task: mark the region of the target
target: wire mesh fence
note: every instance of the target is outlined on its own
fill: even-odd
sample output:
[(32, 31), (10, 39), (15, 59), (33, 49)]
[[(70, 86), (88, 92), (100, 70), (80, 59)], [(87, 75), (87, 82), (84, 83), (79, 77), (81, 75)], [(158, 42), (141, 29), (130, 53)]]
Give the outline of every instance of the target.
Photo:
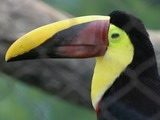
[[(16, 62), (12, 63), (5, 63), (4, 60), (5, 52), (9, 46), (10, 42), (4, 40), (0, 42), (0, 48), (1, 54), (0, 63), (0, 73), (0, 77), (4, 78), (3, 77), (3, 73), (16, 78), (23, 82), (24, 82), (30, 85), (35, 86), (49, 93), (67, 100), (72, 101), (81, 105), (91, 108), (90, 91), (90, 87), (94, 68), (95, 60), (91, 59), (83, 60), (78, 60), (74, 59), (70, 60), (69, 59), (45, 60)], [(135, 69), (139, 72), (136, 73), (128, 68), (127, 76), (134, 79), (121, 89), (120, 89), (112, 96), (108, 98), (108, 101), (105, 107), (109, 107), (111, 104), (120, 99), (136, 87), (140, 91), (156, 104), (159, 106), (160, 104), (160, 97), (158, 94), (143, 83), (139, 81), (138, 75), (137, 73), (141, 73), (149, 67), (153, 65), (151, 61), (152, 57), (151, 59), (146, 61)], [(35, 113), (37, 117), (37, 120), (49, 120), (46, 111), (42, 108), (51, 106), (48, 100), (44, 105), (39, 106), (35, 101), (29, 102), (27, 100), (31, 98), (25, 98), (23, 91), (20, 92), (17, 92), (17, 97), (25, 104), (31, 108), (35, 110)], [(11, 80), (5, 82), (5, 86), (0, 89), (0, 102), (6, 99), (12, 92), (16, 88), (15, 81)], [(159, 72), (160, 70), (160, 55), (159, 50), (156, 50), (156, 56)], [(155, 113), (153, 117), (149, 120), (160, 120), (160, 113)], [(106, 113), (111, 119), (109, 120), (118, 120), (115, 116), (108, 112)], [(109, 1), (118, 6), (117, 2)]]
[[(67, 59), (65, 60), (60, 59), (56, 60), (50, 60), (26, 61), (10, 63), (4, 63), (1, 67), (1, 72), (17, 78), (22, 81), (32, 85), (34, 85), (48, 92), (58, 96), (62, 98), (70, 100), (88, 107), (91, 107), (90, 94), (90, 88), (93, 71), (95, 62), (93, 59), (82, 60), (78, 60), (74, 59), (73, 60)], [(139, 81), (138, 76), (141, 73), (153, 65), (151, 61), (153, 60), (149, 59), (135, 69), (138, 74), (137, 73), (136, 75), (134, 70), (128, 70), (127, 75), (128, 76), (132, 79), (134, 79), (121, 89), (118, 90), (114, 95), (114, 96), (108, 98), (108, 101), (106, 105), (108, 107), (113, 103), (131, 91), (135, 87), (155, 103), (155, 104), (160, 105), (160, 97), (146, 85)], [(21, 92), (18, 96), (24, 103), (36, 108), (37, 112), (36, 112), (40, 118), (38, 119), (46, 119), (44, 113), (45, 115), (45, 112), (42, 107), (37, 106), (35, 102), (29, 104), (26, 100), (30, 98), (25, 98), (25, 96), (23, 96), (23, 92)], [(0, 91), (1, 93), (1, 100), (5, 99), (14, 89), (15, 85), (15, 81), (6, 81), (6, 87)], [(160, 113), (155, 113), (155, 114), (151, 120), (158, 120), (160, 116)], [(160, 58), (160, 54), (156, 54), (158, 66), (159, 68), (160, 62), (159, 64)], [(112, 114), (109, 114), (112, 120), (116, 119)]]

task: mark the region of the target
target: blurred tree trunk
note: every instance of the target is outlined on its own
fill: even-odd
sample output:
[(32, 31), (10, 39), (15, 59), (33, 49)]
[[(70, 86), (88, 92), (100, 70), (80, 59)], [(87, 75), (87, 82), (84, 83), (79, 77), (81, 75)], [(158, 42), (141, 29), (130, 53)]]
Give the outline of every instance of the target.
[[(47, 92), (58, 96), (64, 99), (83, 105), (87, 107), (91, 107), (90, 96), (90, 87), (94, 66), (95, 61), (92, 59), (81, 59), (77, 60), (73, 59), (43, 60), (15, 62), (11, 63), (5, 63), (4, 58), (5, 54), (9, 46), (18, 38), (24, 34), (40, 26), (60, 20), (65, 19), (72, 16), (62, 11), (59, 11), (37, 0), (0, 0), (0, 72), (7, 74), (24, 82), (42, 89)], [(160, 43), (159, 38), (160, 40), (160, 31), (153, 31), (149, 31), (156, 53), (158, 62), (159, 64), (160, 52)]]

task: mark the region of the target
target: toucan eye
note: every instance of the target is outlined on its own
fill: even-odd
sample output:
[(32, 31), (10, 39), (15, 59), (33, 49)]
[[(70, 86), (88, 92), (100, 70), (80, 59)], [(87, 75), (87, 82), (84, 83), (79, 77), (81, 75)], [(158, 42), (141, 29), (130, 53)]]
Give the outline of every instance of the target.
[(117, 27), (111, 24), (110, 27), (109, 32), (108, 36), (109, 34), (109, 39), (110, 45), (112, 43), (116, 43), (121, 41), (122, 39), (121, 38), (123, 37), (124, 33), (124, 31)]
[(118, 33), (113, 33), (111, 36), (112, 39), (116, 39), (119, 38), (120, 34)]

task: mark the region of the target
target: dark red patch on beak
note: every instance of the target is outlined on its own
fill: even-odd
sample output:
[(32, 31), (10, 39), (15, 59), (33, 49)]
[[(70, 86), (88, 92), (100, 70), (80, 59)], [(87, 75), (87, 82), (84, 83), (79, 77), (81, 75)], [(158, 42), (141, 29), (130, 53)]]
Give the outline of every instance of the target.
[[(82, 24), (72, 27), (60, 32), (57, 34), (47, 42), (53, 43), (52, 44), (50, 51), (48, 54), (50, 57), (54, 57), (56, 55), (54, 54), (61, 56), (61, 57), (78, 58), (85, 58), (90, 57), (101, 56), (105, 54), (108, 44), (108, 35), (109, 21), (93, 21), (95, 22), (91, 22), (83, 24)], [(55, 49), (52, 49), (53, 48)]]
[[(108, 42), (108, 21), (96, 21), (94, 22), (88, 23), (85, 27), (76, 34), (73, 40), (70, 40), (70, 41), (67, 46), (62, 46), (57, 48), (57, 53), (63, 56), (79, 58), (90, 57), (100, 56), (104, 55), (107, 48)], [(72, 32), (71, 35), (72, 37)]]

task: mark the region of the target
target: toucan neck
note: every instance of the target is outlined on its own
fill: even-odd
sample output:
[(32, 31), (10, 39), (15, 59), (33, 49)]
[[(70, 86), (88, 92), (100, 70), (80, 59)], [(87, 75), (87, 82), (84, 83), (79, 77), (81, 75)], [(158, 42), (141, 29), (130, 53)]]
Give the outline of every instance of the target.
[(115, 48), (111, 46), (108, 47), (107, 52), (104, 56), (100, 57), (99, 56), (96, 60), (96, 63), (93, 76), (92, 83), (91, 91), (92, 103), (95, 109), (96, 109), (97, 106), (99, 102), (102, 98), (105, 92), (106, 91), (108, 90), (119, 76), (126, 68), (131, 62), (133, 58), (133, 48), (132, 44), (130, 44), (126, 47), (122, 48), (122, 46), (119, 46)]
[[(134, 71), (138, 69), (133, 69), (129, 68), (131, 65), (126, 68), (124, 72), (118, 77), (110, 88), (106, 91), (101, 100), (98, 107), (97, 114), (99, 120), (102, 120), (104, 116), (106, 116), (109, 117), (107, 113), (109, 112), (110, 113), (121, 115), (124, 120), (123, 116), (124, 116), (127, 114), (131, 115), (133, 117), (135, 114), (136, 118), (139, 114), (141, 118), (142, 113), (143, 114), (147, 116), (148, 115), (152, 115), (153, 110), (154, 111), (157, 111), (158, 109), (158, 104), (157, 104), (152, 101), (150, 103), (150, 97), (146, 96), (149, 95), (142, 91), (148, 89), (150, 91), (151, 89), (151, 93), (148, 94), (150, 94), (154, 93), (155, 94), (156, 92), (156, 96), (160, 96), (160, 92), (159, 88), (160, 84), (160, 81), (156, 65), (156, 62), (152, 63), (149, 62), (149, 64), (153, 64), (149, 66), (151, 67), (145, 68), (139, 68), (139, 72), (136, 71)], [(142, 104), (144, 103), (148, 103), (153, 107), (146, 107), (146, 104)], [(151, 109), (152, 112), (147, 112)], [(141, 87), (139, 86), (142, 86), (142, 89)], [(136, 114), (139, 113), (138, 115)]]
[(94, 106), (95, 110), (98, 104), (105, 92), (106, 91), (110, 88), (115, 81), (118, 76), (120, 75), (121, 71), (123, 71), (124, 67), (117, 67), (118, 65), (114, 62), (109, 60), (105, 60), (107, 59), (103, 57), (98, 57), (100, 58), (97, 58), (95, 67), (94, 72), (93, 78), (92, 80), (91, 93), (93, 108)]
[(160, 94), (160, 90), (157, 90), (157, 87), (160, 86), (160, 81), (158, 72), (157, 68), (157, 64), (155, 60), (153, 59), (149, 61), (136, 67), (137, 68), (132, 68), (132, 64), (131, 64), (126, 68), (124, 72), (121, 73), (119, 77), (118, 77), (110, 88), (106, 91), (104, 96), (102, 97), (109, 97), (109, 96), (114, 94), (121, 89), (126, 87), (127, 85), (130, 86), (135, 87), (139, 84), (142, 84), (148, 87), (152, 86), (153, 87), (154, 85), (155, 89), (155, 92), (158, 92), (159, 96)]
[(129, 64), (126, 68), (115, 81), (111, 87), (106, 91), (104, 96), (102, 97), (108, 96), (115, 93), (116, 92), (122, 88), (129, 84), (133, 87), (137, 86), (137, 84), (142, 84), (148, 87), (152, 86), (153, 88), (151, 89), (155, 89), (155, 93), (156, 91), (160, 96), (160, 90), (157, 90), (157, 87), (160, 86), (160, 79), (158, 71), (157, 64), (154, 51), (152, 49), (152, 54), (150, 54), (150, 57), (148, 56), (141, 55), (135, 51), (134, 57), (132, 63)]

